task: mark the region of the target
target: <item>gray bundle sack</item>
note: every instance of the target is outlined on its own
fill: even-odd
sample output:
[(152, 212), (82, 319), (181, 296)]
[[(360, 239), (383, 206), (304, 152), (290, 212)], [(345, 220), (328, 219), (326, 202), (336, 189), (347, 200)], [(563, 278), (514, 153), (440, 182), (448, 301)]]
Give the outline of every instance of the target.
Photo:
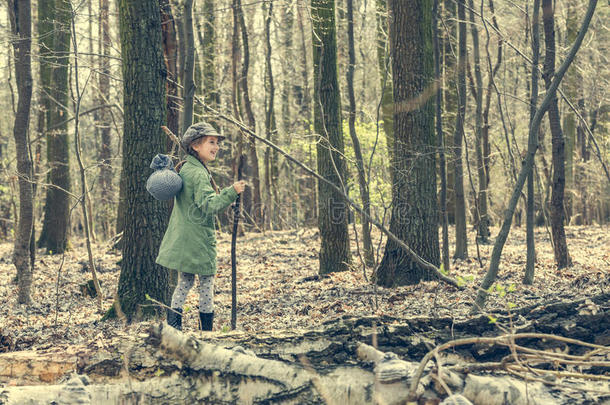
[(149, 176), (146, 185), (147, 191), (156, 199), (162, 201), (166, 201), (173, 198), (179, 193), (182, 188), (182, 179), (175, 170), (171, 159), (169, 156), (162, 154), (157, 154), (153, 159), (149, 167), (155, 171)]

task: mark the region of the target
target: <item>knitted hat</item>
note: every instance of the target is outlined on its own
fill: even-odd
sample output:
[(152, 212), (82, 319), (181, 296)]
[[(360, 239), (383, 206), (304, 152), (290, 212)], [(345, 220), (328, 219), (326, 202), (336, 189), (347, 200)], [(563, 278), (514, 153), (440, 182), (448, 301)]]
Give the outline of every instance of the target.
[(197, 123), (192, 124), (184, 133), (181, 142), (182, 145), (186, 150), (190, 144), (197, 139), (206, 136), (212, 136), (216, 137), (220, 140), (224, 140), (226, 138), (220, 135), (212, 125), (206, 122), (202, 121)]

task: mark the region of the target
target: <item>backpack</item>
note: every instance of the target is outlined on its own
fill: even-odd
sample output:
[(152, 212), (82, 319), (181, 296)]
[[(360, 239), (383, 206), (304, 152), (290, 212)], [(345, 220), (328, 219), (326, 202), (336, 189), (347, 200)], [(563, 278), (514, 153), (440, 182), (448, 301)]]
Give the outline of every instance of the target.
[(146, 183), (146, 190), (156, 199), (162, 201), (166, 201), (174, 198), (179, 193), (183, 186), (181, 177), (178, 174), (175, 169), (171, 158), (167, 155), (161, 154), (157, 154), (153, 159), (149, 167), (155, 171), (149, 176), (149, 177)]

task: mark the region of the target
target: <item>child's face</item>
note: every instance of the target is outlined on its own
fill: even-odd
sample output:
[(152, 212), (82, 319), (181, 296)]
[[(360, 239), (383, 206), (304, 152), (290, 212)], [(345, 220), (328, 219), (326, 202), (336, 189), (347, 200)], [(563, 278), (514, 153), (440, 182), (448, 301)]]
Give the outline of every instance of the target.
[(220, 147), (218, 138), (214, 136), (204, 136), (204, 137), (196, 141), (192, 144), (192, 148), (198, 153), (200, 159), (205, 163), (215, 160), (217, 154)]

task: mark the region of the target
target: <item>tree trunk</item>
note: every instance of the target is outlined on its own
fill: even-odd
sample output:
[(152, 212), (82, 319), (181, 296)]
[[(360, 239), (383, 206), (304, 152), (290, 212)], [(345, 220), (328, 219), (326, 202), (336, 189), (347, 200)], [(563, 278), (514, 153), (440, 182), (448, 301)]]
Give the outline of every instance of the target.
[(476, 206), (477, 236), (480, 242), (484, 243), (488, 243), (490, 233), (489, 228), (488, 201), (488, 174), (484, 163), (483, 140), (483, 83), (481, 69), (479, 38), (479, 34), (474, 15), (474, 4), (473, 0), (469, 0), (469, 13), (471, 25), (471, 32), (473, 44), (474, 70), (476, 89), (474, 96), (476, 104), (475, 115), (475, 145), (478, 180), (478, 194), (476, 201)]
[[(70, 57), (70, 20), (71, 16), (69, 0), (56, 0), (52, 10), (53, 28), (53, 44), (51, 50), (53, 67), (51, 77), (52, 86), (50, 90), (51, 99), (47, 121), (47, 161), (50, 166), (48, 182), (52, 185), (47, 189), (44, 211), (44, 221), (38, 245), (54, 253), (62, 253), (67, 246), (69, 231), (69, 207), (70, 203), (69, 194), (71, 187), (69, 158), (68, 127), (66, 119), (68, 115), (67, 107), (69, 102), (69, 94), (68, 81)], [(39, 34), (45, 37), (45, 32)]]
[[(111, 130), (112, 120), (108, 110), (105, 108), (99, 112), (99, 121), (101, 140), (99, 151), (100, 170), (98, 183), (101, 191), (101, 204), (99, 217), (104, 237), (109, 237), (111, 232), (110, 227), (110, 218), (112, 218), (114, 193), (112, 182), (112, 166), (111, 161), (112, 155)], [(111, 44), (109, 18), (109, 0), (100, 0), (99, 4), (100, 8), (100, 37), (101, 45), (99, 61), (100, 74), (98, 75), (99, 97), (102, 103), (107, 104), (110, 99), (110, 48)]]
[[(252, 220), (257, 224), (261, 224), (262, 216), (262, 210), (259, 166), (256, 145), (253, 138), (247, 140), (245, 145), (248, 158), (247, 163), (244, 167), (244, 178), (248, 179), (251, 186), (247, 188), (242, 195), (242, 209), (249, 214), (248, 221)], [(239, 78), (238, 85), (242, 97), (242, 101), (249, 128), (256, 131), (256, 123), (252, 107), (249, 90), (248, 80), (248, 76), (250, 61), (250, 56), (248, 34), (242, 7), (241, 0), (234, 0), (234, 12), (236, 14), (241, 33), (243, 50), (243, 55), (242, 70)]]
[[(430, 91), (434, 86), (432, 22), (432, 0), (418, 0), (407, 4), (399, 0), (389, 0), (390, 39), (392, 59), (394, 111), (394, 128), (395, 182), (392, 189), (392, 211), (390, 231), (409, 246), (422, 258), (435, 265), (439, 266), (438, 215), (436, 189), (436, 145), (434, 131), (434, 92)], [(377, 272), (377, 284), (390, 287), (398, 285), (417, 284), (420, 280), (432, 278), (431, 274), (418, 264), (390, 239)]]
[[(442, 34), (443, 33), (441, 49), (442, 51), (442, 76), (443, 102), (442, 111), (445, 118), (444, 122), (445, 132), (445, 142), (447, 151), (452, 151), (454, 142), (453, 137), (448, 134), (455, 134), (456, 116), (458, 108), (457, 75), (457, 58), (456, 49), (458, 44), (457, 33), (457, 12), (455, 0), (442, 0), (443, 10), (441, 15), (444, 18)], [(455, 164), (447, 164), (447, 208), (448, 222), (455, 225)], [(451, 161), (453, 153), (451, 152), (450, 159)]]
[(454, 184), (455, 204), (456, 246), (454, 254), (454, 258), (459, 259), (464, 259), (468, 257), (467, 242), (466, 205), (464, 193), (463, 176), (462, 149), (462, 142), (464, 138), (464, 122), (466, 106), (466, 82), (467, 46), (465, 12), (465, 0), (458, 0), (458, 33), (459, 31), (457, 78), (458, 100), (455, 130), (453, 138), (454, 162)]
[(29, 248), (33, 223), (33, 192), (31, 180), (32, 176), (32, 163), (30, 157), (28, 134), (32, 91), (31, 54), (31, 5), (29, 0), (9, 0), (8, 4), (11, 29), (14, 38), (12, 42), (15, 58), (15, 71), (18, 94), (18, 102), (13, 129), (16, 150), (17, 166), (19, 177), (19, 215), (14, 243), (13, 262), (17, 270), (18, 288), (18, 302), (22, 304), (28, 304), (32, 301), (30, 292), (33, 276), (33, 268), (30, 263), (30, 252)]
[(377, 12), (377, 55), (381, 87), (381, 98), (380, 103), (381, 113), (381, 117), (383, 121), (383, 128), (386, 139), (388, 158), (388, 171), (390, 175), (391, 184), (394, 184), (394, 172), (395, 170), (393, 157), (394, 149), (394, 127), (392, 81), (392, 74), (389, 55), (388, 32), (388, 19), (387, 0), (376, 0)]
[(119, 6), (121, 49), (123, 63), (124, 107), (123, 165), (121, 177), (125, 182), (125, 210), (122, 259), (118, 290), (118, 299), (122, 310), (129, 319), (136, 319), (154, 313), (153, 307), (141, 307), (147, 302), (146, 295), (162, 302), (168, 302), (168, 271), (155, 263), (156, 254), (167, 224), (167, 205), (153, 199), (145, 189), (146, 179), (150, 172), (149, 166), (151, 151), (163, 150), (166, 140), (160, 129), (165, 120), (165, 82), (160, 14), (158, 0), (120, 0)]
[[(179, 82), (177, 66), (178, 58), (178, 49), (176, 29), (172, 12), (169, 0), (159, 0), (159, 5), (161, 12), (163, 47), (165, 66), (167, 71), (166, 88), (166, 115), (167, 127), (175, 134), (179, 134), (180, 129), (179, 118), (180, 104), (178, 100), (179, 94), (177, 82)], [(173, 143), (169, 139), (167, 142), (167, 150), (171, 149)]]
[[(347, 0), (348, 49), (349, 59), (347, 73), (347, 83), (349, 103), (349, 130), (355, 154), (360, 194), (364, 210), (370, 218), (371, 213), (370, 208), (370, 198), (363, 157), (359, 140), (356, 131), (355, 120), (356, 122), (356, 103), (354, 91), (354, 69), (356, 64), (355, 57), (354, 34), (353, 0)], [(372, 266), (374, 262), (374, 256), (373, 245), (371, 239), (371, 226), (366, 216), (361, 217), (364, 257), (367, 266)]]
[[(527, 202), (526, 225), (526, 235), (527, 257), (525, 273), (523, 283), (531, 285), (533, 283), (535, 266), (535, 250), (534, 227), (534, 202), (535, 198), (534, 187), (534, 169), (527, 178)], [(532, 24), (532, 72), (530, 102), (530, 125), (536, 113), (538, 94), (538, 81), (539, 73), (538, 69), (539, 53), (539, 42), (540, 38), (539, 31), (539, 18), (540, 0), (535, 0), (533, 5)]]
[[(319, 140), (317, 147), (318, 173), (345, 191), (346, 171), (343, 155), (344, 149), (341, 114), (341, 103), (337, 72), (337, 56), (335, 21), (335, 0), (311, 0), (313, 37), (314, 95), (314, 127)], [(321, 236), (320, 261), (319, 274), (347, 270), (350, 257), (348, 226), (348, 206), (343, 197), (322, 182), (318, 182), (318, 197), (319, 209), (318, 224)]]
[(215, 69), (216, 36), (214, 0), (204, 0), (204, 34), (202, 48), (203, 70), (203, 83), (204, 99), (207, 104), (215, 108), (220, 102), (220, 94), (217, 88)]
[[(265, 127), (266, 139), (275, 144), (277, 143), (276, 138), (277, 127), (275, 115), (275, 86), (271, 60), (272, 54), (271, 42), (270, 38), (271, 34), (271, 22), (273, 15), (273, 3), (269, 3), (268, 10), (266, 5), (263, 6), (265, 16), (265, 83)], [(278, 193), (277, 191), (278, 183), (277, 153), (270, 148), (266, 148), (264, 155), (265, 177), (265, 205), (266, 209), (265, 222), (266, 227), (270, 229), (280, 229), (278, 212), (279, 206)]]
[(445, 138), (443, 132), (442, 107), (442, 89), (440, 67), (441, 62), (440, 57), (439, 28), (439, 0), (434, 0), (433, 20), (434, 34), (434, 65), (435, 79), (437, 83), (436, 98), (436, 110), (435, 124), (439, 158), (440, 175), (441, 179), (440, 198), (440, 218), (442, 226), (442, 264), (444, 271), (448, 272), (450, 268), (449, 251), (448, 223), (447, 200), (447, 179), (445, 153)]
[[(557, 97), (550, 100), (548, 115), (552, 139), (553, 181), (551, 201), (551, 225), (555, 259), (558, 269), (571, 265), (571, 260), (569, 255), (564, 225), (564, 204), (565, 174), (565, 144), (561, 126)], [(549, 0), (543, 0), (542, 4), (545, 41), (544, 77), (546, 90), (550, 87), (555, 71), (555, 47), (554, 14), (553, 3)]]
[(180, 41), (184, 41), (184, 53), (183, 85), (183, 105), (182, 130), (185, 131), (193, 123), (193, 105), (195, 92), (194, 73), (195, 52), (193, 28), (193, 0), (185, 0), (183, 3), (183, 12), (182, 16), (183, 20), (181, 36)]

